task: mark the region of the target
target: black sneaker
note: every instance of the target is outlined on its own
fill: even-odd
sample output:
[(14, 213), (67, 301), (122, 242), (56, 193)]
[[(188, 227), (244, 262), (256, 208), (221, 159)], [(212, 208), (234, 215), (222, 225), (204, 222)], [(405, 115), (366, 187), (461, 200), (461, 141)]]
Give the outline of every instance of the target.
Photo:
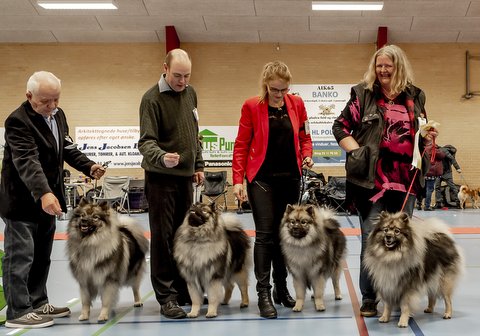
[(26, 329), (41, 328), (52, 326), (54, 324), (54, 320), (50, 317), (44, 316), (40, 316), (36, 314), (31, 312), (24, 315), (16, 319), (8, 320), (5, 323), (5, 327), (10, 328), (22, 328)]
[(48, 303), (45, 304), (33, 310), (34, 313), (39, 316), (46, 317), (55, 317), (53, 318), (61, 317), (65, 317), (70, 315), (71, 313), (70, 309), (67, 307), (56, 307)]
[(186, 317), (186, 314), (184, 310), (180, 307), (176, 301), (170, 301), (165, 304), (161, 304), (161, 311), (160, 309), (161, 314), (168, 318), (175, 319), (181, 319)]
[(373, 317), (377, 315), (377, 303), (373, 301), (364, 301), (360, 309), (360, 312), (361, 316), (368, 317)]

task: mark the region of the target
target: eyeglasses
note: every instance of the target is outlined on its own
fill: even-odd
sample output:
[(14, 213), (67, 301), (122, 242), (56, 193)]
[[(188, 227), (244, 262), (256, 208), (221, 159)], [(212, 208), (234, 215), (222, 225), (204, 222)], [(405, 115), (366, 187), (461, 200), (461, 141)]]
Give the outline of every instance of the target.
[(289, 88), (281, 89), (275, 88), (268, 86), (268, 90), (273, 94), (280, 94), (284, 95), (285, 94), (290, 90)]

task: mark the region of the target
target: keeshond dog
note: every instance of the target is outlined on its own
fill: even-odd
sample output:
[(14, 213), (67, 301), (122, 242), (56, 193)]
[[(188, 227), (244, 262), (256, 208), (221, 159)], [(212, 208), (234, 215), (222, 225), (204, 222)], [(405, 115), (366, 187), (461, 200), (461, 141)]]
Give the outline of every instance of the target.
[(447, 225), (435, 217), (424, 220), (416, 220), (411, 218), (404, 212), (392, 213), (382, 212), (376, 224), (369, 235), (365, 252), (364, 261), (365, 266), (369, 273), (378, 296), (384, 303), (383, 313), (379, 319), (380, 322), (389, 322), (392, 308), (399, 307), (401, 311), (398, 327), (407, 327), (415, 303), (421, 294), (428, 294), (428, 306), (423, 312), (432, 314), (438, 295), (444, 299), (445, 305), (444, 319), (450, 319), (452, 315), (452, 293), (464, 266), (462, 254), (449, 231)]
[(142, 230), (131, 217), (118, 215), (108, 206), (107, 202), (95, 204), (82, 199), (75, 210), (67, 228), (68, 238), (66, 245), (70, 268), (74, 277), (80, 285), (82, 308), (79, 318), (80, 322), (89, 319), (91, 305), (93, 300), (100, 294), (102, 306), (97, 322), (107, 322), (111, 310), (118, 300), (119, 289), (123, 286), (131, 286), (133, 290), (135, 307), (142, 306), (139, 289), (146, 265), (145, 257), (149, 247), (149, 242), (144, 236)]
[(306, 288), (313, 288), (315, 307), (317, 311), (325, 311), (324, 292), (327, 279), (331, 277), (334, 290), (335, 300), (341, 300), (342, 296), (339, 281), (342, 270), (342, 263), (346, 254), (346, 240), (344, 235), (341, 231), (339, 222), (334, 217), (334, 213), (330, 210), (310, 205), (287, 205), (280, 227), (280, 242), (288, 270), (292, 273), (294, 287), (296, 294), (296, 303), (292, 310), (298, 312), (302, 311), (305, 300)]
[[(240, 308), (247, 307), (249, 303), (248, 290), (248, 280), (249, 270), (252, 264), (251, 247), (250, 239), (243, 229), (241, 224), (235, 215), (217, 212), (215, 204), (209, 205), (198, 203), (191, 207), (184, 221), (175, 234), (174, 247), (174, 257), (181, 275), (185, 279), (192, 302), (191, 311), (186, 315), (192, 319), (198, 316), (205, 291), (208, 298), (208, 309), (205, 317), (211, 318), (216, 317), (219, 304), (228, 304), (236, 282), (241, 292), (241, 301)], [(222, 301), (222, 286), (225, 290)]]

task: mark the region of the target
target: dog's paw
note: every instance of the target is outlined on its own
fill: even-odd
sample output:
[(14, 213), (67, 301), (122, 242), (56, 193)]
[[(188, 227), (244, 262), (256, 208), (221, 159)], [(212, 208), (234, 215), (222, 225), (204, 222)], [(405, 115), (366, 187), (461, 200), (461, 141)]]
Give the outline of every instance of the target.
[(247, 308), (249, 305), (248, 301), (247, 303), (242, 302), (240, 305), (240, 308)]
[(335, 300), (342, 300), (343, 298), (341, 294), (337, 295), (335, 295)]
[(143, 306), (143, 302), (135, 302), (134, 305), (134, 307), (142, 307)]
[(199, 314), (197, 313), (199, 312), (189, 312), (188, 314), (187, 312), (187, 317), (190, 318), (197, 318)]
[(296, 305), (291, 309), (295, 312), (301, 312), (303, 308), (304, 307), (300, 305)]
[(444, 319), (451, 319), (452, 317), (453, 316), (449, 313), (444, 313), (443, 318)]
[(217, 312), (207, 312), (206, 317), (207, 318), (213, 318), (217, 317)]
[(108, 321), (108, 315), (106, 316), (101, 314), (101, 315), (98, 316), (97, 322), (100, 323), (104, 323)]
[(433, 313), (433, 308), (428, 307), (424, 309), (424, 313)]
[(325, 305), (321, 304), (319, 305), (315, 305), (316, 309), (316, 311), (322, 312), (320, 311), (325, 311), (326, 309)]
[(382, 315), (378, 320), (380, 323), (388, 323), (389, 321), (389, 317), (387, 317)]
[(83, 314), (83, 313), (79, 316), (78, 320), (81, 321), (85, 321), (89, 320), (89, 315), (87, 314)]

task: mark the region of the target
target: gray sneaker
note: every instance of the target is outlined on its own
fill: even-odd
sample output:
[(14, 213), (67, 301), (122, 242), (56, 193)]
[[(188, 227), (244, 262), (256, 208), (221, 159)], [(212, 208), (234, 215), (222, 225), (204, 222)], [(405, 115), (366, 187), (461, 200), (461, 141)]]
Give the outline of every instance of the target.
[(8, 320), (5, 323), (5, 327), (10, 328), (27, 328), (25, 329), (42, 328), (51, 326), (54, 324), (54, 320), (50, 317), (46, 316), (39, 316), (34, 313), (28, 313), (16, 319)]
[(67, 307), (56, 307), (48, 303), (44, 304), (44, 305), (37, 308), (33, 310), (34, 313), (40, 316), (49, 317), (62, 317), (69, 316), (71, 312), (69, 308)]

